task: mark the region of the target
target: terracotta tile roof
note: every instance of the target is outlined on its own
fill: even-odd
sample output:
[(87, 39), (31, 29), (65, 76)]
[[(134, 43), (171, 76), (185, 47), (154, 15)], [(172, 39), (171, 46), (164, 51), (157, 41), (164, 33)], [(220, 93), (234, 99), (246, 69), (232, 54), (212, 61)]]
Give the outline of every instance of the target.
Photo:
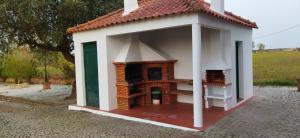
[(166, 16), (174, 15), (187, 14), (197, 12), (201, 12), (219, 19), (225, 21), (242, 25), (251, 28), (257, 28), (256, 22), (252, 22), (234, 14), (226, 11), (224, 15), (218, 13), (210, 9), (210, 4), (201, 0), (141, 0), (139, 5), (139, 9), (132, 12), (127, 16), (123, 16), (123, 9), (120, 9), (103, 16), (97, 18), (88, 22), (68, 29), (67, 32), (72, 33), (102, 28), (114, 25), (143, 20), (163, 17)]

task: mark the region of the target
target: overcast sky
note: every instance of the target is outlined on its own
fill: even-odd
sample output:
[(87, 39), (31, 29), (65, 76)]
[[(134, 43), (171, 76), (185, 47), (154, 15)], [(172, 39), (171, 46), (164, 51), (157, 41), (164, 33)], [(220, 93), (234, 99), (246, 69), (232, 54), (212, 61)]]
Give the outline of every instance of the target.
[[(260, 28), (258, 30), (254, 30), (253, 36), (255, 43), (261, 43), (259, 42), (265, 43), (267, 48), (291, 48), (300, 47), (300, 0), (225, 0), (225, 9), (243, 17), (244, 17), (256, 22)], [(288, 31), (285, 31), (281, 33), (275, 33), (280, 31), (285, 30), (294, 27)], [(274, 35), (268, 35), (272, 33)], [(264, 35), (266, 37), (260, 37)]]

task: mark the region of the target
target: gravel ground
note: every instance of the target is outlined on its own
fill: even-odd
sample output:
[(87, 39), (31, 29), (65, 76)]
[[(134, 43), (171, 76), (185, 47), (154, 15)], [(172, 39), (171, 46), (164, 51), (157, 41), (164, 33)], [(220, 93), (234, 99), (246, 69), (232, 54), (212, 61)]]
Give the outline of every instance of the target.
[(204, 132), (188, 132), (139, 123), (133, 122), (81, 112), (67, 111), (67, 104), (62, 104), (54, 106), (38, 105), (30, 105), (13, 102), (0, 102), (0, 138), (13, 137), (31, 137), (36, 138), (55, 137), (59, 138), (70, 137), (80, 137), (84, 138), (89, 137), (160, 137), (181, 137), (185, 138), (200, 137), (239, 137), (243, 138), (252, 137), (261, 137), (266, 138), (281, 137), (283, 138), (288, 137), (295, 138), (300, 137), (300, 93), (296, 93), (294, 88), (279, 87), (277, 88), (265, 87), (261, 88), (255, 87), (255, 93), (256, 97), (252, 100), (232, 113)]
[(65, 98), (71, 94), (71, 86), (67, 85), (51, 85), (51, 89), (49, 90), (43, 90), (43, 86), (41, 85), (30, 85), (26, 86), (23, 88), (11, 88), (15, 86), (0, 84), (0, 95), (7, 96), (19, 97), (22, 98), (37, 101), (49, 102), (56, 103), (63, 103), (65, 102)]

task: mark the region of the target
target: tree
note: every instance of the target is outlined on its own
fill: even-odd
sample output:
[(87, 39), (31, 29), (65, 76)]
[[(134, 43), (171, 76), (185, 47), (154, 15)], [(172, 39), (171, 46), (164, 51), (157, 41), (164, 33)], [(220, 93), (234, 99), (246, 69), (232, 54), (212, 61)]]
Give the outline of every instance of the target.
[(72, 37), (66, 33), (67, 28), (71, 27), (95, 18), (106, 13), (122, 6), (122, 0), (51, 0), (0, 0), (1, 4), (0, 11), (0, 25), (5, 33), (9, 35), (5, 38), (8, 38), (20, 45), (28, 44), (32, 48), (39, 48), (48, 50), (53, 51), (62, 52), (67, 60), (74, 63), (74, 57), (71, 53), (72, 49)]
[[(60, 52), (64, 55), (65, 59), (73, 63), (74, 63), (74, 57), (71, 52), (73, 51), (73, 44), (72, 37), (66, 33), (67, 28), (68, 28), (95, 18), (102, 15), (106, 14), (106, 13), (122, 7), (123, 0), (0, 0), (0, 30), (7, 36), (4, 38), (0, 38), (1, 39), (7, 39), (21, 46), (24, 45), (29, 45), (33, 49), (37, 48), (44, 49), (50, 51)], [(75, 92), (74, 88), (72, 91)]]
[(33, 54), (29, 52), (28, 48), (24, 47), (20, 48), (17, 48), (15, 49), (5, 57), (4, 61), (4, 65), (2, 71), (2, 75), (6, 77), (10, 77), (15, 78), (17, 84), (21, 83), (21, 79), (26, 79), (32, 76), (35, 72), (35, 68), (33, 65)]
[(257, 49), (261, 51), (265, 50), (266, 46), (265, 44), (261, 43), (260, 43), (256, 46), (259, 48)]
[(66, 79), (70, 79), (75, 78), (75, 65), (69, 62), (63, 58), (60, 58), (64, 56), (60, 53), (58, 53), (57, 58), (58, 56), (57, 60), (58, 59), (56, 66), (58, 68), (63, 71), (64, 75), (64, 76)]
[(44, 49), (34, 49), (34, 57), (35, 61), (34, 59), (36, 65), (39, 66), (43, 66), (44, 68), (44, 89), (50, 89), (49, 77), (48, 70), (49, 69), (47, 69), (49, 65), (56, 65), (58, 60), (58, 54), (59, 53), (55, 52), (48, 51)]
[(8, 55), (9, 50), (11, 47), (11, 46), (8, 41), (8, 39), (6, 39), (6, 35), (1, 28), (1, 25), (0, 28), (0, 70), (1, 72), (1, 67), (3, 64), (4, 58), (7, 53)]
[(0, 76), (3, 77), (5, 83), (6, 79), (6, 77), (1, 74), (2, 71), (5, 66), (5, 59), (7, 55), (8, 55), (12, 48), (16, 47), (15, 46), (14, 44), (8, 44), (8, 43), (7, 41), (4, 41), (0, 42)]

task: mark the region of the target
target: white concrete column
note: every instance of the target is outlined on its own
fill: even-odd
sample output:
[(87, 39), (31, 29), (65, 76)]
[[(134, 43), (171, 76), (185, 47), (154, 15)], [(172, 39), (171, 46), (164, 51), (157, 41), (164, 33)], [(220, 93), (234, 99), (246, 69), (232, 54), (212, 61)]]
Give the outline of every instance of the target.
[(81, 43), (75, 42), (74, 41), (75, 55), (75, 63), (76, 83), (77, 103), (77, 105), (82, 106), (86, 106), (85, 84), (83, 83), (85, 82), (84, 75), (84, 68), (83, 51), (83, 47)]
[(109, 89), (109, 73), (108, 64), (109, 64), (113, 64), (111, 62), (109, 63), (108, 61), (108, 57), (106, 41), (106, 37), (104, 36), (99, 36), (98, 40), (97, 40), (98, 64), (98, 72), (99, 90), (99, 95), (100, 109), (106, 111), (110, 111), (110, 103), (111, 99)]
[(203, 127), (203, 109), (202, 90), (202, 79), (201, 74), (202, 76), (201, 65), (201, 24), (197, 23), (193, 24), (192, 25), (192, 47), (193, 73), (193, 99), (194, 105), (193, 103), (194, 113), (194, 127)]

